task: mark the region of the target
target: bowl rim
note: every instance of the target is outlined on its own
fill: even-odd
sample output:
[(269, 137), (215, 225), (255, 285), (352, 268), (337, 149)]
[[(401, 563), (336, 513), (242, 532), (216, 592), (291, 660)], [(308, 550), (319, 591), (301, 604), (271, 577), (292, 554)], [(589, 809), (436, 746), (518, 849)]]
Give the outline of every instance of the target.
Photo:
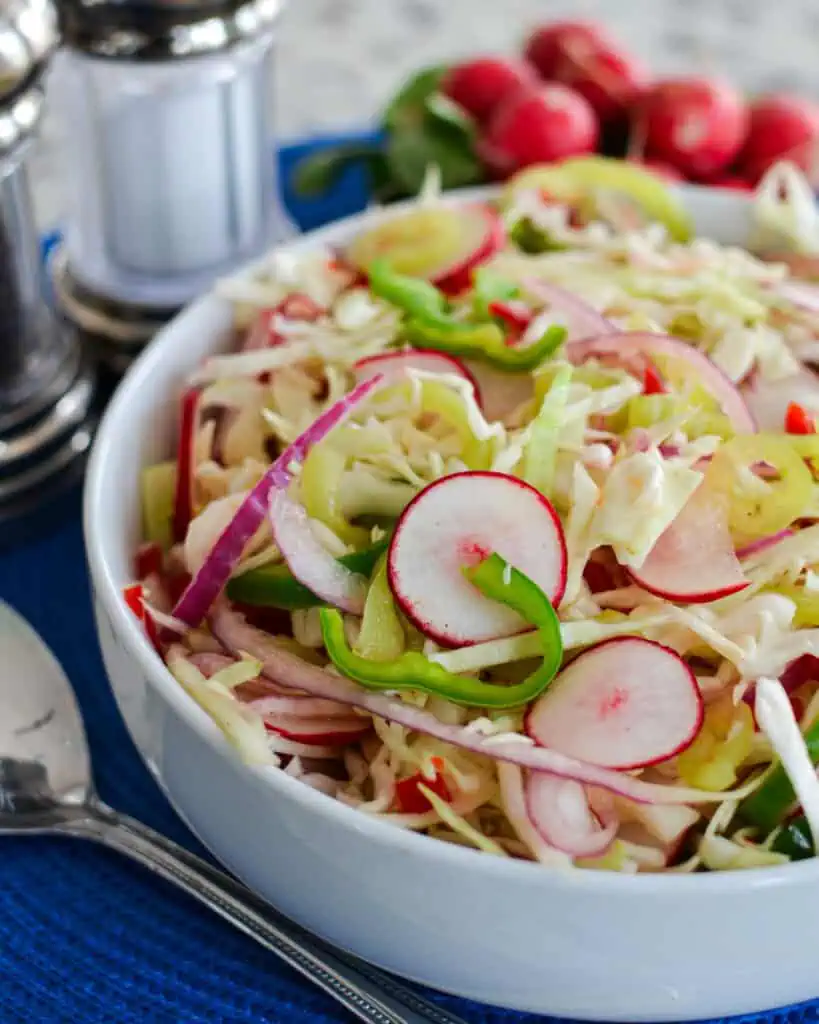
[[(447, 862), (492, 884), (510, 880), (549, 888), (569, 886), (593, 893), (626, 895), (649, 894), (658, 896), (729, 895), (750, 890), (815, 883), (819, 874), (819, 857), (781, 865), (739, 870), (693, 874), (643, 873), (634, 875), (600, 870), (567, 870), (531, 861), (479, 855), (479, 851), (407, 830), (370, 816), (304, 784), (276, 768), (250, 765), (240, 760), (214, 721), (184, 690), (170, 672), (121, 598), (121, 587), (109, 562), (109, 547), (101, 539), (108, 535), (97, 526), (104, 516), (108, 469), (116, 460), (116, 438), (126, 427), (133, 398), (159, 370), (166, 354), (199, 316), (229, 309), (229, 302), (211, 290), (186, 306), (162, 328), (129, 370), (102, 416), (89, 462), (83, 497), (83, 531), (93, 597), (103, 604), (113, 629), (149, 684), (203, 740), (246, 773), (270, 788), (270, 794), (293, 800), (309, 812), (329, 816), (338, 826), (365, 833), (374, 842), (431, 862)], [(416, 206), (417, 200), (411, 199), (382, 208), (362, 211), (305, 233), (277, 247), (276, 251), (303, 251), (340, 241), (365, 225)], [(684, 198), (692, 194), (709, 195), (713, 201), (748, 211), (753, 197), (705, 186), (685, 185), (674, 189)], [(460, 205), (499, 194), (496, 187), (484, 187), (448, 192), (442, 199), (448, 205)], [(230, 276), (248, 276), (264, 262), (264, 257), (241, 266)]]

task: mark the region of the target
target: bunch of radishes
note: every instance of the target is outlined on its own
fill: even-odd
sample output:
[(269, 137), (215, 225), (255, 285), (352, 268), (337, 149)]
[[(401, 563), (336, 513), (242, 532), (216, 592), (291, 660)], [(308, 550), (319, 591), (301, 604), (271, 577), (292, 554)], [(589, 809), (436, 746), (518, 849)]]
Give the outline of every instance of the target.
[(652, 81), (644, 65), (620, 49), (604, 29), (588, 22), (560, 21), (537, 28), (526, 41), (522, 58), (482, 57), (451, 67), (441, 81), (441, 91), (471, 117), (476, 125), (476, 151), (491, 176), (505, 176), (530, 164), (551, 162), (600, 150), (644, 162), (674, 177), (723, 186), (752, 187), (774, 162), (787, 158), (812, 178), (819, 169), (819, 104), (795, 95), (767, 95), (748, 101), (723, 78), (699, 75)]

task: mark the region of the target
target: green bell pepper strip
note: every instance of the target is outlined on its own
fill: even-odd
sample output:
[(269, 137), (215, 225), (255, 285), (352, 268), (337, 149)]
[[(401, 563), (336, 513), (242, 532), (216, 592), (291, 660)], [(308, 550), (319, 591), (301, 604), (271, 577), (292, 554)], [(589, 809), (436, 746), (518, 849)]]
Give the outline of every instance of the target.
[(773, 852), (784, 854), (794, 860), (800, 860), (807, 859), (815, 855), (813, 839), (809, 824), (804, 816), (799, 816), (782, 828), (771, 847)]
[[(255, 568), (231, 579), (226, 588), (227, 596), (232, 600), (242, 604), (292, 610), (303, 609), (319, 606), (322, 600), (295, 578), (285, 564), (277, 563)], [(369, 578), (378, 560), (388, 547), (388, 540), (384, 540), (366, 549), (345, 555), (337, 560), (352, 571)]]
[[(551, 325), (540, 339), (524, 347), (506, 345), (506, 334), (496, 322), (471, 323), (456, 319), (450, 312), (446, 297), (428, 282), (393, 272), (384, 259), (374, 261), (368, 269), (369, 284), (373, 293), (403, 310), (408, 315), (403, 330), (411, 344), (418, 349), (433, 349), (457, 356), (480, 359), (505, 372), (527, 372), (533, 370), (554, 353), (564, 341), (567, 333), (563, 326)], [(486, 290), (502, 287), (499, 280), (487, 277), (483, 286)], [(503, 282), (502, 288), (508, 295), (508, 286)]]
[(416, 349), (433, 349), (464, 358), (473, 358), (482, 361), (503, 372), (516, 373), (532, 371), (554, 354), (565, 340), (567, 333), (564, 327), (552, 324), (538, 340), (524, 347), (507, 345), (503, 331), (495, 323), (475, 325), (454, 322), (443, 324), (436, 321), (415, 319), (405, 324), (405, 336)]
[[(770, 770), (765, 780), (758, 789), (739, 804), (738, 812), (744, 820), (769, 832), (779, 825), (797, 800), (793, 787), (784, 769), (780, 764), (776, 764)], [(811, 761), (815, 764), (819, 764), (819, 721), (812, 724), (804, 734), (804, 739)]]
[(375, 661), (361, 657), (353, 652), (346, 641), (343, 617), (337, 610), (325, 607), (320, 610), (321, 627), (324, 644), (331, 661), (342, 674), (372, 690), (415, 690), (438, 696), (462, 705), (501, 709), (510, 709), (526, 705), (541, 694), (558, 672), (563, 654), (559, 620), (548, 598), (530, 579), (512, 567), (497, 554), (492, 554), (476, 566), (464, 569), (465, 575), (484, 595), (512, 608), (538, 628), (544, 654), (542, 665), (521, 682), (513, 685), (494, 684), (453, 674), (417, 652), (408, 651), (392, 661)]

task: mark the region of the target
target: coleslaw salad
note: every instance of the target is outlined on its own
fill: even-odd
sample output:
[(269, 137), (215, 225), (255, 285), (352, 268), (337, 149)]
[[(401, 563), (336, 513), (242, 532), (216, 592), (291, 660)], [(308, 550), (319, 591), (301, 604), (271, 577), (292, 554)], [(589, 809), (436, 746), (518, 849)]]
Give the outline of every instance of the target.
[[(145, 539), (128, 599), (180, 684), (216, 721), (245, 758), (285, 772), (368, 815), (487, 853), (586, 870), (687, 872), (778, 864), (813, 853), (819, 803), (811, 729), (819, 712), (818, 513), (814, 419), (819, 397), (809, 366), (819, 303), (783, 266), (700, 239), (681, 241), (640, 209), (639, 196), (586, 185), (569, 203), (537, 188), (508, 189), (500, 203), (445, 208), (427, 193), (417, 210), (388, 220), (342, 252), (276, 253), (251, 277), (221, 282), (235, 306), (236, 352), (206, 360), (181, 397), (176, 456), (143, 476)], [(756, 228), (787, 235), (791, 197), (762, 189)], [(528, 252), (514, 241), (525, 220)]]

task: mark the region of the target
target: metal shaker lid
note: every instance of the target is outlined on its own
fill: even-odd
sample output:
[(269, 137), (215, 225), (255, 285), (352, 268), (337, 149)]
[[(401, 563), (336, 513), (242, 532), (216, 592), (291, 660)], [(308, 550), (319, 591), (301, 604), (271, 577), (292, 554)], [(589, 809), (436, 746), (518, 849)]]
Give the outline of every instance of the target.
[(62, 0), (59, 9), (63, 39), (69, 46), (98, 57), (147, 60), (155, 61), (189, 57), (222, 51), (269, 29), (280, 13), (284, 0)]

